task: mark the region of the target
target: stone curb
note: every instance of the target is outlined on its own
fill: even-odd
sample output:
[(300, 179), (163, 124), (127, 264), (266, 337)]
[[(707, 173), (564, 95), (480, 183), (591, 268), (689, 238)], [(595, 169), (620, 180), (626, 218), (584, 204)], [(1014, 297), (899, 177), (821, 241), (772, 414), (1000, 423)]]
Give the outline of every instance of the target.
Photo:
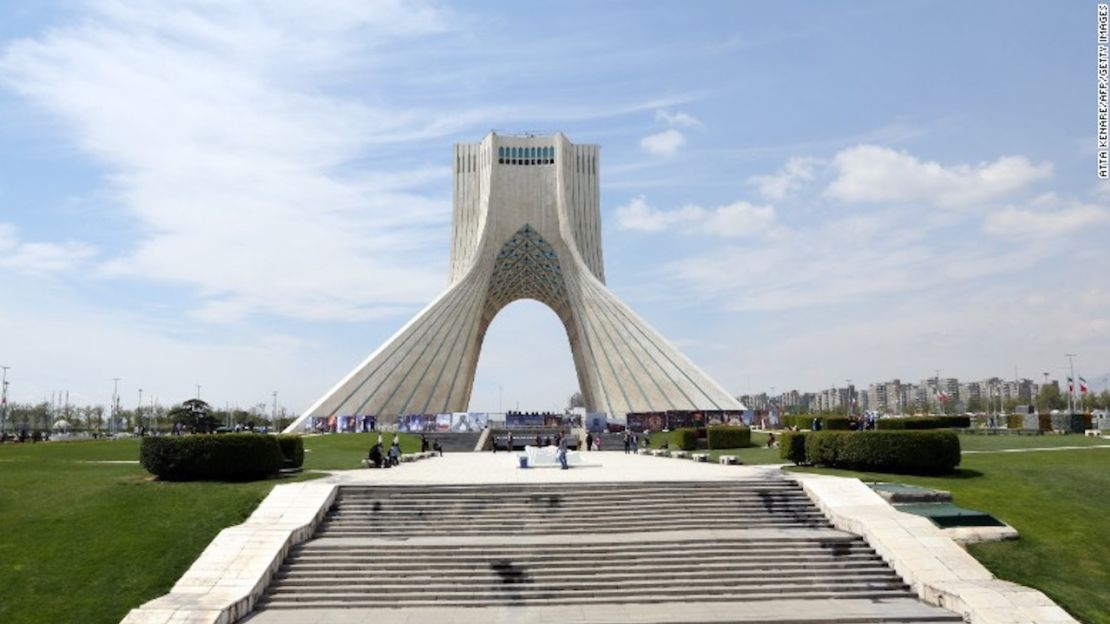
[(334, 501), (337, 491), (336, 483), (312, 482), (277, 485), (244, 523), (222, 530), (167, 594), (152, 600), (133, 610), (123, 619), (122, 624), (230, 624), (249, 614), (292, 547), (310, 538)]
[(945, 533), (926, 518), (898, 511), (859, 479), (789, 472), (835, 527), (861, 536), (924, 601), (959, 613), (970, 624), (1055, 623), (1073, 623), (1078, 622), (1040, 591), (998, 579)]

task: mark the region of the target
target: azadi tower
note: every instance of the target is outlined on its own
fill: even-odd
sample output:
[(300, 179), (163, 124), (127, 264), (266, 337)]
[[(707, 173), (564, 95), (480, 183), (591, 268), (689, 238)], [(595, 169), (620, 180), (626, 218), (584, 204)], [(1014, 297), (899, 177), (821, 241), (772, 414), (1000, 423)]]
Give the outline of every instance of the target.
[(489, 324), (501, 309), (517, 299), (532, 298), (549, 306), (564, 323), (586, 408), (615, 415), (663, 410), (736, 410), (740, 404), (612, 293), (605, 285), (601, 237), (599, 197), (599, 146), (573, 144), (563, 136), (508, 136), (491, 133), (478, 144), (461, 144), (454, 147), (453, 229), (449, 286), (441, 294), (287, 428), (295, 431), (313, 416), (374, 415), (380, 418), (404, 414), (458, 412), (467, 410), (482, 343)]

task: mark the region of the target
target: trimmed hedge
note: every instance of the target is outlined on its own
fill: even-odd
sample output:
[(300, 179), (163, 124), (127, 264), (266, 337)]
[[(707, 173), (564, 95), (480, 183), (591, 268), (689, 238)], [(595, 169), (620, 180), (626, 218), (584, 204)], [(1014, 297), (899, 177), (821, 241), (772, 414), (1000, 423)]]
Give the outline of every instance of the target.
[(293, 468), (298, 468), (303, 466), (304, 460), (304, 447), (303, 438), (298, 434), (281, 434), (275, 436), (284, 459), (284, 467)]
[(783, 417), (783, 422), (785, 426), (808, 430), (812, 429), (813, 422), (814, 418), (820, 421), (822, 430), (850, 430), (850, 419), (846, 416), (834, 416), (794, 415)]
[(751, 430), (747, 427), (722, 425), (720, 426), (712, 426), (707, 428), (707, 437), (708, 449), (720, 449), (743, 448), (751, 445)]
[(697, 449), (697, 430), (694, 428), (678, 428), (673, 431), (671, 440), (673, 444), (683, 451), (692, 451)]
[(251, 433), (213, 435), (201, 434), (182, 436), (143, 437), (140, 450), (140, 463), (150, 472), (167, 481), (213, 480), (220, 481), (245, 481), (262, 479), (276, 474), (285, 461), (279, 443), (274, 436)]
[(970, 418), (966, 416), (926, 416), (924, 417), (889, 418), (881, 418), (876, 423), (877, 428), (881, 430), (920, 430), (950, 428), (970, 428)]
[(1020, 414), (1007, 414), (1007, 429), (1023, 429), (1023, 416)]
[(950, 474), (960, 462), (960, 444), (957, 434), (947, 431), (878, 431), (856, 432), (823, 431), (805, 435), (805, 460), (812, 464), (854, 470), (911, 474)]
[(784, 460), (790, 461), (797, 465), (806, 463), (806, 440), (807, 434), (802, 432), (785, 432), (781, 435), (780, 442), (780, 457)]

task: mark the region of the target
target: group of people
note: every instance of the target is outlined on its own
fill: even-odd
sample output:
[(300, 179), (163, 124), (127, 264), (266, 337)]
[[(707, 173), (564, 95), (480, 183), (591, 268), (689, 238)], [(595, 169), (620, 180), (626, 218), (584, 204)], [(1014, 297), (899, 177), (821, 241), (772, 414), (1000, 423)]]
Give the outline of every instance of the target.
[[(371, 447), (368, 456), (368, 464), (376, 468), (387, 468), (399, 465), (401, 456), (401, 451), (399, 437), (395, 435), (391, 444), (388, 450), (384, 449), (382, 435), (379, 434), (377, 442)], [(443, 449), (437, 439), (431, 445), (431, 449), (437, 454), (443, 456)], [(429, 443), (426, 437), (421, 435), (421, 451), (426, 453), (429, 449)]]

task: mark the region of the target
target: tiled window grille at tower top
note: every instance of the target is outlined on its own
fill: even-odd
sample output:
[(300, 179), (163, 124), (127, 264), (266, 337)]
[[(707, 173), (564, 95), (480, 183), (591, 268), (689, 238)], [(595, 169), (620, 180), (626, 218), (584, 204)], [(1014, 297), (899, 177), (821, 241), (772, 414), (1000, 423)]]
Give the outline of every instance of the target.
[(555, 152), (554, 147), (520, 147), (498, 146), (498, 164), (521, 165), (545, 165), (554, 164), (554, 158)]

